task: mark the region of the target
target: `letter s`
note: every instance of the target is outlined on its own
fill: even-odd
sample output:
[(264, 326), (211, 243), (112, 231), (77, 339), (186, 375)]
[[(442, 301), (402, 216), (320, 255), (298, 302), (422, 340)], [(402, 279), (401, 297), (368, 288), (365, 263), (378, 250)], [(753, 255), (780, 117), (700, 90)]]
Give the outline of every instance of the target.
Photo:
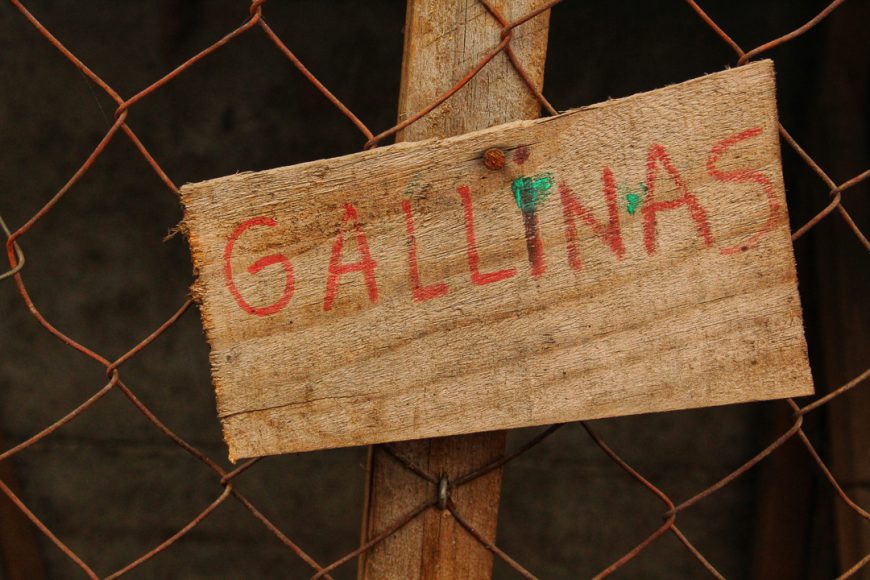
[(716, 143), (711, 151), (706, 164), (708, 174), (716, 180), (722, 182), (747, 183), (756, 183), (760, 185), (766, 194), (768, 207), (768, 215), (767, 219), (760, 229), (744, 241), (734, 246), (720, 249), (721, 254), (727, 255), (746, 250), (755, 244), (765, 234), (774, 228), (780, 211), (780, 205), (773, 185), (767, 177), (760, 172), (747, 169), (738, 169), (731, 171), (723, 171), (716, 167), (721, 156), (733, 145), (741, 141), (758, 136), (762, 133), (762, 127), (753, 127), (728, 137)]

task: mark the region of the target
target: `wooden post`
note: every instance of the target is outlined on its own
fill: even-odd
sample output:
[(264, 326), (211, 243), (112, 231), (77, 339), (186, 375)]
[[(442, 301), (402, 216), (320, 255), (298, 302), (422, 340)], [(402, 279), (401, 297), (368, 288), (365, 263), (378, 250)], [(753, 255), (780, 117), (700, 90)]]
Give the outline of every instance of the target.
[[(482, 57), (500, 42), (500, 26), (479, 0), (408, 0), (405, 30), (404, 56), (399, 103), (399, 120), (410, 117), (461, 79)], [(433, 508), (361, 556), (358, 576), (363, 580), (392, 579), (485, 579), (492, 575), (492, 554), (471, 537), (447, 512)], [(397, 140), (416, 140), (457, 135), (516, 120), (537, 118), (541, 108), (503, 52), (445, 103), (400, 133)], [(402, 466), (377, 446), (370, 448), (362, 532), (362, 542), (381, 533), (414, 508), (434, 496), (433, 486)], [(397, 451), (431, 473), (456, 478), (502, 455), (506, 444), (504, 431), (406, 442), (394, 445)], [(457, 490), (453, 497), (459, 511), (484, 536), (495, 541), (502, 470), (495, 470)], [(549, 10), (514, 30), (511, 45), (535, 85), (542, 88), (549, 22)], [(509, 21), (520, 17), (543, 5), (545, 0), (490, 0)]]
[[(38, 580), (46, 577), (44, 565), (41, 557), (35, 528), (27, 518), (4, 494), (0, 493), (0, 578), (11, 580)], [(18, 497), (22, 497), (21, 490), (10, 460), (0, 462), (0, 478)], [(8, 449), (1, 429), (0, 431), (0, 450)]]
[[(805, 308), (819, 312), (817, 357), (820, 362), (819, 377), (830, 390), (860, 375), (867, 367), (867, 354), (870, 350), (870, 318), (866, 304), (868, 276), (866, 266), (867, 253), (844, 221), (835, 213), (798, 243), (813, 244), (812, 255), (815, 259), (816, 302)], [(860, 39), (851, 37), (870, 16), (870, 4), (857, 2), (850, 12), (834, 12), (825, 28), (827, 35), (818, 70), (817, 95), (813, 105), (825, 114), (814, 117), (806, 144), (822, 167), (835, 179), (847, 179), (865, 168), (870, 146), (867, 139), (848, 139), (848, 135), (862, 135), (853, 128), (867, 126), (866, 92), (870, 84), (870, 55), (859, 47)], [(870, 505), (870, 440), (870, 386), (865, 382), (828, 405), (830, 467), (848, 496), (865, 509)], [(862, 518), (834, 496), (837, 548), (841, 573), (845, 572), (870, 552), (870, 529)], [(865, 181), (863, 196), (860, 185), (844, 192), (844, 205), (866, 236), (870, 208)], [(870, 579), (870, 568), (866, 567), (855, 578)], [(807, 190), (806, 195), (817, 195), (821, 186), (813, 182), (814, 190)]]

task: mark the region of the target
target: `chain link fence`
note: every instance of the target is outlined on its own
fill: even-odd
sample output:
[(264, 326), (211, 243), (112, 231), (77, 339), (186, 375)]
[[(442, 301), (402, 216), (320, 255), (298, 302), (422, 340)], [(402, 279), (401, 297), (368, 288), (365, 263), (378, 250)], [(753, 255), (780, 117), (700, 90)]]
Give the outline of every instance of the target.
[[(512, 31), (560, 2), (552, 1), (519, 19), (508, 21), (489, 0), (479, 0), (501, 31), (501, 39), (460, 81), (421, 110), (387, 130), (373, 131), (323, 84), (303, 63), (267, 23), (269, 5), (263, 0), (253, 0), (244, 23), (147, 87), (126, 99), (75, 55), (18, 0), (10, 0), (25, 25), (35, 27), (39, 35), (116, 104), (113, 124), (68, 181), (21, 225), (14, 227), (0, 220), (5, 236), (9, 268), (0, 274), (0, 283), (14, 285), (25, 307), (41, 327), (67, 347), (105, 367), (106, 382), (66, 414), (22, 442), (0, 452), (0, 463), (26, 452), (96, 405), (111, 392), (120, 392), (129, 400), (131, 412), (139, 413), (179, 449), (207, 467), (213, 475), (213, 500), (185, 525), (159, 544), (110, 574), (99, 573), (58, 535), (1, 479), (0, 490), (33, 525), (90, 578), (115, 578), (130, 572), (174, 545), (226, 502), (237, 502), (311, 569), (312, 578), (330, 578), (333, 571), (352, 562), (428, 510), (446, 509), (476, 540), (523, 577), (536, 578), (533, 573), (477, 531), (450, 499), (450, 492), (510, 462), (540, 445), (562, 426), (551, 426), (496, 462), (481, 467), (453, 481), (450, 489), (438, 496), (439, 477), (408, 460), (389, 444), (383, 447), (392, 458), (432, 486), (432, 500), (414, 508), (385, 531), (333, 562), (319, 562), (279, 527), (235, 485), (238, 477), (267, 459), (248, 460), (230, 472), (194, 444), (181, 437), (147, 406), (123, 377), (124, 365), (169, 331), (193, 304), (189, 297), (153, 332), (115, 359), (69, 337), (44, 316), (29, 295), (25, 280), (29, 264), (23, 247), (33, 228), (79, 182), (114, 139), (128, 139), (170, 192), (178, 195), (177, 185), (126, 121), (136, 106), (218, 50), (232, 50), (233, 43), (242, 35), (261, 34), (317, 89), (325, 101), (342, 113), (366, 138), (365, 148), (375, 147), (446, 102), (500, 53), (505, 53), (527, 87), (550, 115), (557, 111), (533, 85), (511, 46)], [(793, 440), (798, 441), (845, 506), (859, 519), (870, 520), (870, 513), (848, 496), (804, 431), (804, 418), (860, 386), (870, 375), (870, 368), (844, 384), (829, 389), (826, 394), (802, 406), (790, 399), (783, 402), (792, 418), (791, 425), (774, 440), (722, 479), (681, 502), (673, 499), (622, 458), (588, 424), (580, 423), (600, 450), (639, 484), (638, 490), (651, 494), (662, 503), (663, 521), (648, 536), (597, 575), (603, 577), (617, 571), (665, 535), (673, 535), (712, 577), (724, 577), (678, 526), (678, 515), (713, 496)], [(827, 206), (793, 232), (793, 240), (800, 239), (824, 220), (839, 220), (868, 251), (870, 242), (841, 202), (844, 194), (870, 176), (870, 168), (838, 184), (792, 137), (785, 127), (779, 127), (784, 147), (792, 148), (814, 174), (829, 196)], [(802, 35), (826, 19), (845, 0), (835, 0), (799, 28), (746, 51), (693, 0), (685, 0), (689, 7), (712, 31), (711, 42), (717, 38), (733, 50), (737, 67), (762, 56)], [(842, 578), (854, 576), (870, 562), (869, 553), (843, 571)]]

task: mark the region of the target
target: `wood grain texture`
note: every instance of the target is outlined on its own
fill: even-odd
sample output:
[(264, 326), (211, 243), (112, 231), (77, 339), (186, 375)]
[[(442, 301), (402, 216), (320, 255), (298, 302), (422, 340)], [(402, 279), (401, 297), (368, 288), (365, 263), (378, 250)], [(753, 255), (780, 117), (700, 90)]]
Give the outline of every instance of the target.
[[(539, 121), (522, 121), (450, 139), (396, 145), (373, 151), (257, 173), (246, 173), (184, 187), (185, 225), (198, 275), (195, 289), (209, 340), (219, 412), (233, 458), (794, 396), (812, 393), (780, 167), (772, 64), (766, 61)], [(546, 272), (534, 278), (524, 220), (510, 187), (518, 177), (552, 174), (552, 191), (536, 212)], [(446, 283), (449, 293), (421, 302), (413, 299), (404, 199), (412, 206), (421, 284)], [(362, 264), (366, 246), (374, 262), (377, 297), (359, 269), (338, 276), (334, 301), (329, 302), (329, 265)], [(240, 306), (239, 296), (251, 305), (274, 305), (287, 285), (282, 262), (294, 270), (293, 298), (272, 315), (251, 315)], [(607, 204), (608, 170), (620, 199), (625, 189), (648, 190), (635, 214)], [(254, 226), (237, 240), (228, 261), (238, 296), (227, 290), (227, 240), (252, 218), (274, 220), (274, 226)], [(481, 166), (481, 151), (496, 145), (508, 151), (512, 163), (496, 173)], [(618, 218), (624, 252), (618, 252), (605, 227), (612, 209)], [(513, 160), (521, 145), (529, 149), (522, 167)], [(478, 277), (468, 239), (473, 229), (477, 254)]]
[[(406, 19), (406, 31), (398, 119), (403, 121), (422, 109), (464, 77), (481, 59), (500, 43), (500, 26), (479, 1), (409, 0)], [(522, 119), (534, 119), (540, 116), (540, 106), (510, 63), (506, 54), (502, 51), (467, 84), (443, 104), (399, 133), (398, 141), (414, 141), (455, 136)], [(542, 89), (549, 25), (549, 10), (514, 29), (510, 45), (537, 88)], [(517, 19), (543, 6), (547, 0), (502, 0), (491, 3), (509, 20)]]
[[(404, 121), (450, 88), (499, 42), (499, 25), (477, 0), (407, 0), (405, 39), (398, 119)], [(492, 576), (493, 555), (444, 511), (430, 509), (360, 556), (358, 566), (360, 580), (390, 579), (394, 578), (482, 580)], [(448, 101), (397, 135), (397, 141), (453, 136), (515, 120), (538, 118), (541, 108), (504, 53), (500, 54)], [(361, 542), (366, 543), (391, 528), (411, 510), (432, 498), (433, 486), (399, 464), (381, 445), (369, 447)], [(396, 451), (428, 471), (452, 481), (504, 455), (506, 432), (501, 430), (396, 443)], [(498, 467), (453, 492), (450, 499), (484, 537), (495, 542), (501, 489), (502, 469)], [(513, 50), (537, 89), (542, 89), (548, 36), (549, 10), (514, 30), (511, 41)], [(493, 3), (507, 18), (516, 19), (540, 7), (544, 0), (502, 0)]]

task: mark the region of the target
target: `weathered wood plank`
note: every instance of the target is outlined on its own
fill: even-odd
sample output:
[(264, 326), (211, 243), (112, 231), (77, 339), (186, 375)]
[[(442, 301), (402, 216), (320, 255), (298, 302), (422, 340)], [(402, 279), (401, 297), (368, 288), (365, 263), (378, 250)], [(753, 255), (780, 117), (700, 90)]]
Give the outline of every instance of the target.
[[(478, 0), (408, 0), (398, 118), (404, 121), (450, 89), (499, 42), (499, 24)], [(449, 578), (459, 580), (484, 580), (492, 576), (493, 555), (445, 512), (430, 509), (360, 557), (358, 567), (360, 580)], [(501, 52), (448, 101), (398, 134), (397, 141), (453, 136), (516, 120), (538, 118), (541, 107), (505, 54)], [(397, 463), (380, 445), (370, 446), (361, 537), (363, 544), (392, 527), (410, 510), (432, 498), (433, 486)], [(395, 444), (404, 458), (452, 481), (504, 455), (506, 431), (496, 431), (417, 440)], [(502, 475), (500, 467), (453, 492), (451, 500), (484, 537), (495, 542)], [(513, 31), (511, 45), (535, 87), (542, 89), (550, 12), (544, 12)], [(501, 0), (491, 3), (509, 19), (519, 18), (542, 6), (545, 0)]]
[[(4, 494), (0, 494), (0, 578), (11, 580), (38, 580), (46, 577), (45, 567), (40, 554), (39, 545), (34, 527), (21, 510)], [(3, 460), (0, 464), (0, 481), (8, 487), (12, 493), (22, 499), (23, 495), (11, 462)], [(2, 428), (0, 430), (0, 449), (8, 449)]]
[[(772, 64), (765, 61), (539, 121), (517, 122), (455, 138), (394, 146), (339, 158), (187, 185), (182, 191), (187, 232), (198, 276), (195, 288), (210, 343), (219, 411), (232, 458), (481, 431), (590, 418), (705, 406), (811, 393), (780, 166)], [(497, 146), (508, 154), (505, 169), (490, 171), (481, 161), (484, 150)]]

